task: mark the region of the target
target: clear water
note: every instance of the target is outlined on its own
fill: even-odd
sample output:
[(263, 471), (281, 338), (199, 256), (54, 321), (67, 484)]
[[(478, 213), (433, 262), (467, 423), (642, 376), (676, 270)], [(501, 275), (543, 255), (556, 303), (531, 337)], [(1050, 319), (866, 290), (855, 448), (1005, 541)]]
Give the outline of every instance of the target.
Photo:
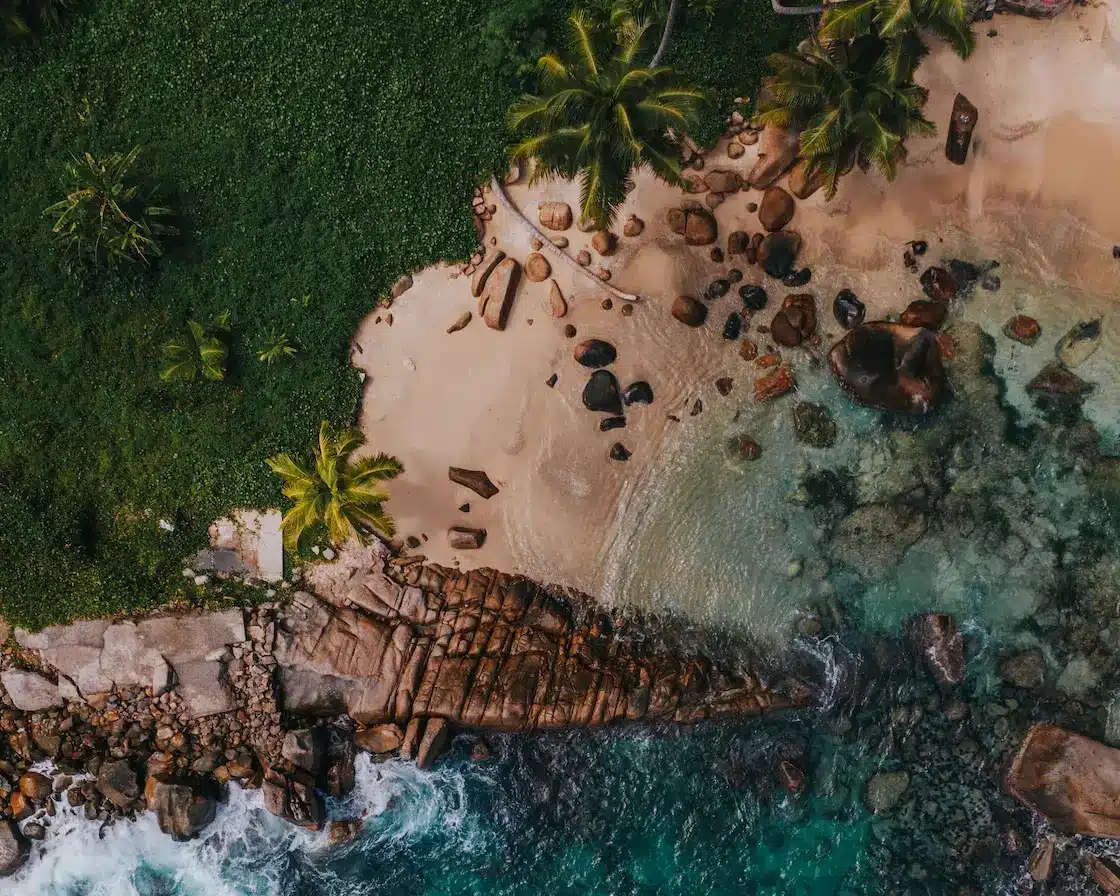
[[(495, 761), (473, 764), (466, 743), (431, 773), (398, 761), (376, 765), (361, 757), (355, 794), (329, 808), (333, 818), (364, 818), (363, 834), (351, 844), (330, 848), (325, 835), (295, 830), (263, 812), (258, 794), (235, 790), (202, 840), (176, 845), (160, 834), (151, 815), (105, 828), (61, 809), (43, 850), (3, 891), (21, 896), (252, 896), (402, 894), (525, 896), (573, 894), (872, 894), (894, 891), (873, 859), (877, 842), (895, 837), (862, 806), (863, 781), (890, 761), (880, 744), (891, 722), (858, 720), (828, 699), (830, 713), (654, 733), (631, 729), (495, 739)], [(640, 598), (643, 608), (669, 609), (719, 630), (746, 634), (776, 650), (789, 646), (798, 618), (843, 607), (863, 632), (895, 632), (907, 613), (932, 609), (952, 610), (973, 637), (969, 687), (978, 694), (988, 688), (997, 648), (1037, 640), (1030, 623), (1056, 587), (1057, 552), (1085, 537), (1100, 507), (1081, 472), (1023, 460), (1029, 455), (1003, 444), (1005, 421), (976, 421), (977, 438), (1010, 465), (955, 463), (951, 476), (977, 478), (976, 487), (996, 492), (1001, 523), (991, 531), (941, 529), (926, 535), (883, 582), (867, 587), (827, 560), (826, 534), (800, 493), (806, 472), (845, 469), (865, 501), (937, 420), (901, 425), (849, 404), (821, 366), (798, 365), (801, 398), (827, 404), (841, 428), (838, 445), (825, 451), (794, 444), (787, 402), (757, 407), (741, 391), (680, 428), (651, 487), (621, 525), (606, 575), (609, 599)], [(996, 337), (995, 371), (1005, 380), (1005, 398), (1026, 425), (1037, 418), (1023, 385), (1052, 356), (1054, 341), (1073, 324), (1108, 310), (1103, 301), (1019, 280), (1005, 266), (1000, 293), (978, 292), (960, 311)], [(1084, 411), (1113, 445), (1120, 430), (1117, 324), (1106, 314), (1102, 349), (1077, 372), (1098, 385)], [(778, 787), (773, 766), (790, 748), (805, 757), (810, 790), (796, 798)], [(1045, 329), (1038, 345), (1026, 349), (998, 334), (1013, 313), (1032, 314)], [(728, 459), (726, 439), (745, 432), (764, 445), (762, 459), (748, 464)], [(1021, 858), (985, 882), (985, 892), (1015, 892), (1023, 873)], [(825, 270), (815, 284), (819, 298), (836, 292)], [(897, 703), (927, 698), (897, 691), (879, 715)], [(986, 831), (993, 821), (986, 816), (968, 822)]]

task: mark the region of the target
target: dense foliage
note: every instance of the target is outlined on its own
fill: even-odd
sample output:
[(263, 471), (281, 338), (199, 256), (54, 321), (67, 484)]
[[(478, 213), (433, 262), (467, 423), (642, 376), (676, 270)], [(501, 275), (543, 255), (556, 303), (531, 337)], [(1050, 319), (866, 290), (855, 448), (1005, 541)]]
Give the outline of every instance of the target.
[(647, 68), (641, 61), (649, 28), (626, 14), (608, 24), (581, 10), (569, 16), (569, 41), (567, 54), (547, 53), (539, 59), (541, 90), (536, 94), (525, 94), (510, 110), (509, 123), (512, 131), (527, 134), (512, 150), (513, 159), (534, 160), (533, 181), (561, 177), (580, 181), (580, 217), (609, 230), (616, 212), (632, 188), (634, 171), (645, 167), (670, 184), (680, 183), (679, 151), (670, 131), (690, 130), (698, 120), (698, 111), (706, 97), (701, 89), (684, 82), (670, 67)]
[[(524, 84), (523, 67), (561, 39), (569, 2), (510, 0), (415, 0), (403, 6), (382, 0), (221, 0), (92, 0), (64, 16), (59, 27), (0, 47), (0, 313), (0, 492), (9, 510), (0, 521), (0, 615), (20, 624), (40, 625), (73, 617), (149, 607), (194, 591), (180, 565), (203, 540), (208, 522), (237, 505), (279, 505), (281, 485), (264, 461), (279, 452), (304, 450), (324, 419), (341, 426), (353, 421), (359, 380), (348, 364), (353, 330), (401, 272), (474, 251), (470, 191), (484, 176), (505, 168), (504, 115)], [(88, 150), (95, 158), (142, 145), (141, 166), (166, 186), (161, 201), (175, 209), (183, 232), (160, 260), (111, 272), (67, 272), (60, 264), (43, 208), (68, 191), (64, 163)], [(789, 22), (775, 22), (764, 0), (752, 0), (712, 19), (683, 16), (666, 61), (725, 98), (752, 92), (766, 52), (790, 45)], [(185, 320), (210, 321), (230, 308), (226, 376), (222, 382), (165, 383), (159, 377), (162, 345), (183, 335)], [(269, 366), (257, 358), (273, 330), (300, 347), (297, 357)], [(526, 22), (526, 37), (488, 25)], [(718, 133), (726, 105), (701, 127)]]
[(297, 550), (305, 534), (317, 528), (324, 528), (333, 543), (341, 545), (353, 537), (365, 543), (367, 528), (389, 537), (395, 534), (393, 519), (381, 506), (390, 497), (382, 485), (403, 473), (403, 465), (394, 457), (381, 453), (354, 461), (351, 456), (365, 441), (360, 430), (353, 428), (333, 429), (327, 421), (322, 421), (312, 464), (303, 463), (285, 452), (267, 460), (270, 468), (283, 482), (283, 495), (294, 503), (284, 514), (282, 526), (286, 548)]

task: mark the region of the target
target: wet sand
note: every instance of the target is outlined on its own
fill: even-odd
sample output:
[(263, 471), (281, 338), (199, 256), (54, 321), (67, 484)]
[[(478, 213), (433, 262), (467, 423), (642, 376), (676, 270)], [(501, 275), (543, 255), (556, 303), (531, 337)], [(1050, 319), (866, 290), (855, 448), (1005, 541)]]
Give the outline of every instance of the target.
[[(611, 285), (644, 296), (630, 317), (599, 307), (607, 293), (552, 258), (553, 275), (570, 303), (567, 318), (554, 320), (548, 310), (549, 284), (522, 280), (506, 331), (489, 330), (477, 316), (464, 331), (444, 333), (464, 310), (476, 310), (469, 279), (444, 266), (425, 270), (392, 308), (393, 327), (368, 317), (359, 328), (354, 363), (368, 374), (361, 424), (372, 449), (396, 454), (406, 465), (388, 506), (403, 536), (428, 537), (417, 551), (437, 562), (474, 567), (487, 565), (602, 594), (619, 532), (643, 509), (642, 497), (666, 472), (661, 460), (700, 423), (687, 415), (695, 399), (729, 416), (761, 372), (719, 335), (725, 316), (740, 303), (731, 297), (713, 303), (706, 327), (692, 331), (670, 318), (669, 307), (677, 293), (695, 293), (732, 266), (709, 261), (709, 247), (689, 247), (664, 224), (664, 214), (683, 194), (641, 175), (615, 229), (633, 212), (647, 223), (638, 239), (619, 238), (618, 254), (600, 261), (612, 271)], [(792, 225), (807, 241), (800, 260), (814, 268), (823, 351), (840, 329), (831, 321), (830, 300), (839, 284), (856, 288), (871, 318), (898, 311), (921, 293), (915, 278), (902, 268), (901, 253), (908, 239), (926, 238), (936, 258), (939, 237), (954, 245), (963, 230), (985, 245), (998, 246), (1004, 266), (1034, 280), (1099, 294), (1111, 292), (1120, 264), (1110, 257), (1120, 226), (1120, 40), (1104, 6), (1072, 9), (1053, 23), (1005, 17), (977, 25), (977, 52), (966, 63), (939, 47), (917, 76), (932, 91), (926, 114), (939, 126), (938, 138), (911, 142), (909, 162), (893, 185), (855, 171), (829, 204), (819, 194), (800, 204)], [(627, 428), (603, 434), (579, 398), (587, 373), (572, 360), (572, 346), (591, 336), (610, 340), (620, 352), (613, 369), (623, 386), (639, 378), (652, 383), (656, 403), (629, 409)], [(954, 167), (943, 156), (945, 124), (958, 89), (981, 110), (968, 164)], [(744, 190), (716, 209), (722, 247), (732, 229), (760, 230), (757, 217), (745, 209), (762, 194)], [(534, 221), (539, 200), (562, 199), (577, 207), (578, 186), (555, 183), (509, 188), (510, 198)], [(499, 211), (486, 230), (506, 253), (523, 262), (530, 251), (530, 234)], [(447, 466), (484, 469), (502, 491), (489, 502), (447, 480)], [(456, 553), (447, 544), (446, 529), (455, 524), (487, 529), (482, 550)], [(706, 167), (750, 171), (755, 150), (732, 162), (722, 142), (708, 154)], [(608, 447), (619, 440), (634, 453), (627, 464), (608, 460)], [(573, 256), (591, 240), (573, 226), (565, 233)], [(732, 376), (736, 388), (728, 399), (717, 395), (714, 380)], [(794, 367), (812, 362), (809, 350), (786, 352)], [(761, 270), (744, 266), (745, 282), (765, 283)], [(562, 335), (569, 322), (578, 329), (574, 341)], [(554, 389), (544, 383), (553, 372), (560, 378)], [(752, 330), (750, 336), (765, 347), (765, 337)], [(769, 284), (773, 300), (786, 292)]]

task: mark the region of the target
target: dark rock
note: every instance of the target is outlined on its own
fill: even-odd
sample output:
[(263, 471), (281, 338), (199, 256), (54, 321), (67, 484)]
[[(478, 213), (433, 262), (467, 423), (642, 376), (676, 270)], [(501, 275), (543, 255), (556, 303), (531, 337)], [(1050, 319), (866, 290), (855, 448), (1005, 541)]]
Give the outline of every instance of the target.
[(800, 235), (790, 231), (779, 231), (767, 235), (762, 239), (758, 247), (758, 263), (768, 275), (776, 279), (782, 279), (793, 270), (801, 245)]
[(1053, 361), (1046, 365), (1028, 384), (1028, 390), (1067, 396), (1079, 396), (1091, 390), (1092, 386), (1067, 369), (1058, 361)]
[(753, 265), (757, 264), (758, 260), (758, 252), (765, 237), (764, 233), (757, 233), (752, 236), (745, 253), (746, 259), (748, 264)]
[(782, 279), (784, 285), (788, 287), (795, 288), (803, 286), (810, 282), (812, 278), (812, 273), (810, 268), (806, 267), (786, 274)]
[(785, 311), (781, 309), (773, 318), (770, 325), (770, 332), (776, 344), (786, 347), (794, 347), (800, 344), (803, 338), (801, 333), (790, 321)]
[(479, 739), (473, 744), (471, 752), (471, 759), (475, 762), (486, 762), (493, 759), (493, 754), (491, 749), (485, 740)]
[(724, 260), (724, 255), (723, 250), (718, 247), (713, 247), (710, 251), (709, 256), (712, 262), (718, 264), (722, 263)]
[(616, 442), (610, 447), (609, 454), (610, 459), (622, 462), (628, 461), (632, 455), (630, 451), (620, 442)]
[(833, 311), (835, 319), (845, 329), (849, 329), (862, 323), (866, 312), (865, 306), (850, 289), (842, 289), (837, 295), (833, 303)]
[(617, 351), (613, 345), (601, 339), (589, 339), (578, 344), (573, 351), (573, 355), (576, 361), (584, 367), (593, 368), (605, 367), (613, 363), (617, 357)]
[(741, 327), (741, 316), (736, 312), (731, 312), (726, 321), (722, 333), (723, 338), (729, 340), (735, 340), (739, 338)]
[(728, 449), (732, 456), (741, 460), (752, 461), (761, 456), (761, 449), (756, 441), (744, 435), (731, 437), (728, 444)]
[(806, 293), (788, 295), (783, 302), (782, 308), (790, 324), (798, 330), (803, 339), (809, 339), (814, 333), (816, 329), (816, 308), (814, 295)]
[(973, 132), (978, 119), (978, 110), (964, 95), (958, 93), (955, 99), (950, 119), (945, 151), (946, 157), (955, 164), (963, 165), (966, 160)]
[(739, 294), (746, 308), (751, 311), (755, 312), (763, 310), (768, 303), (768, 296), (766, 290), (759, 286), (751, 284), (740, 287)]
[(914, 256), (919, 257), (925, 255), (928, 250), (928, 242), (924, 240), (916, 240), (911, 242), (908, 244), (910, 250)]
[(796, 204), (792, 196), (785, 190), (780, 187), (772, 186), (767, 189), (763, 196), (758, 213), (761, 224), (769, 232), (779, 231), (787, 225), (793, 218), (796, 210)]
[(155, 813), (160, 830), (176, 841), (183, 842), (193, 839), (215, 819), (217, 802), (213, 793), (205, 792), (201, 784), (164, 775), (150, 776), (144, 788), (148, 810)]
[(103, 763), (97, 775), (97, 790), (117, 807), (122, 809), (127, 808), (141, 795), (141, 789), (139, 779), (132, 765), (124, 759)]
[(1008, 320), (1003, 329), (1004, 334), (1014, 340), (1027, 345), (1033, 345), (1041, 335), (1041, 327), (1037, 320), (1031, 317), (1023, 315), (1017, 315)]
[(356, 780), (355, 760), (357, 751), (353, 737), (349, 731), (337, 726), (329, 726), (326, 731), (324, 758), (324, 769), (321, 776), (322, 788), (326, 795), (337, 799), (345, 796), (353, 790)]
[(965, 667), (963, 637), (956, 624), (954, 617), (949, 614), (925, 613), (911, 617), (904, 622), (904, 631), (908, 642), (938, 686), (946, 689), (963, 682)]
[(609, 414), (615, 416), (622, 414), (623, 408), (618, 381), (612, 372), (603, 369), (594, 371), (583, 390), (582, 397), (585, 407), (591, 411)]
[(949, 305), (944, 302), (924, 300), (917, 300), (910, 303), (900, 316), (900, 323), (906, 326), (924, 328), (932, 330), (939, 329), (947, 316)]
[(901, 412), (924, 413), (932, 409), (945, 392), (946, 378), (941, 359), (941, 351), (935, 337), (927, 330), (884, 322), (872, 322), (853, 327), (831, 350), (829, 358), (833, 371), (851, 394), (862, 403), (880, 410)]
[(874, 503), (860, 506), (842, 520), (833, 532), (828, 549), (832, 559), (852, 569), (868, 582), (880, 582), (890, 576), (909, 548), (925, 533), (928, 523), (924, 514), (916, 508), (902, 504)]
[(998, 265), (997, 263), (991, 263), (983, 267), (960, 259), (951, 259), (948, 265), (949, 272), (957, 286), (958, 294), (964, 293), (970, 290), (989, 270)]
[(550, 388), (554, 388), (558, 381), (558, 375), (554, 373), (546, 380), (546, 385)]
[(467, 488), (475, 492), (485, 499), (489, 499), (499, 492), (498, 487), (494, 485), (484, 471), (453, 467), (449, 467), (448, 473), (450, 481)]
[(690, 245), (708, 245), (716, 241), (718, 230), (716, 221), (711, 212), (698, 205), (694, 208), (682, 209), (670, 209), (667, 214), (667, 223), (674, 232), (684, 236), (686, 241)]
[(864, 798), (864, 802), (869, 811), (877, 815), (886, 814), (896, 807), (909, 785), (909, 774), (904, 771), (881, 771), (876, 773), (868, 780)]
[(322, 828), (325, 818), (325, 810), (322, 797), (315, 788), (313, 780), (306, 773), (300, 772), (286, 775), (272, 768), (262, 784), (261, 791), (265, 809), (274, 815), (296, 826), (317, 830)]
[(729, 292), (731, 284), (727, 279), (720, 278), (713, 281), (709, 284), (705, 292), (706, 296), (712, 299), (722, 297)]
[(447, 537), (449, 546), (454, 550), (475, 550), (481, 548), (486, 538), (486, 530), (482, 529), (460, 526), (448, 528)]
[(701, 399), (697, 398), (694, 402), (690, 410), (690, 416), (694, 417), (698, 415), (702, 412), (703, 408), (703, 404)]
[(718, 393), (723, 396), (729, 395), (733, 387), (733, 380), (729, 377), (720, 377), (714, 382)]
[(1014, 686), (1028, 690), (1037, 688), (1041, 686), (1045, 677), (1045, 661), (1041, 649), (1034, 648), (1004, 659), (1000, 665), (1000, 676), (1002, 680)]
[(743, 278), (743, 273), (741, 270), (733, 268), (728, 271), (727, 278), (731, 284), (739, 283)]
[(46, 838), (47, 830), (43, 825), (33, 822), (26, 824), (23, 828), (23, 832), (24, 836), (33, 841), (41, 841)]
[(653, 390), (648, 382), (639, 380), (629, 385), (623, 392), (623, 400), (626, 405), (639, 404), (652, 404), (654, 400)]
[(998, 292), (1001, 287), (1001, 278), (994, 274), (986, 274), (981, 280), (981, 286), (984, 290), (992, 292)]
[(604, 418), (600, 421), (599, 426), (600, 431), (605, 432), (620, 428), (626, 427), (626, 420), (625, 416), (618, 415)]
[(673, 317), (690, 327), (701, 327), (705, 321), (707, 316), (707, 307), (700, 301), (690, 296), (679, 295), (674, 302), (671, 311)]
[(14, 875), (26, 861), (30, 852), (30, 844), (20, 831), (15, 822), (8, 820), (0, 820), (0, 878)]
[(806, 788), (806, 776), (802, 770), (788, 760), (783, 759), (778, 762), (775, 770), (779, 781), (784, 789), (793, 794), (801, 794)]
[(745, 253), (749, 245), (750, 237), (746, 232), (737, 230), (732, 232), (728, 235), (727, 246), (727, 257), (732, 258)]
[(601, 303), (601, 308), (605, 311), (609, 311), (613, 309), (613, 301), (609, 297), (604, 299)]
[(571, 324), (566, 324), (563, 331), (566, 338), (573, 338), (577, 335), (577, 331), (575, 326)]
[(823, 405), (810, 402), (798, 402), (793, 409), (794, 430), (797, 441), (819, 448), (828, 448), (835, 444), (837, 433), (837, 426), (828, 409)]
[(941, 302), (949, 302), (957, 295), (958, 285), (950, 273), (942, 267), (934, 266), (926, 269), (921, 276), (920, 281), (923, 290), (931, 300)]

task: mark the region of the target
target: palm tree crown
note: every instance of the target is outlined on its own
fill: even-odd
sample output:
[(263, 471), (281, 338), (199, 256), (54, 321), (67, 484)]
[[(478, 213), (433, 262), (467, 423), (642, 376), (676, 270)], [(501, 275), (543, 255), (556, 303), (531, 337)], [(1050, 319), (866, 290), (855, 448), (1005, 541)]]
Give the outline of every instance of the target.
[(539, 59), (542, 93), (523, 96), (509, 111), (511, 129), (530, 134), (512, 150), (513, 159), (538, 161), (532, 180), (556, 177), (581, 178), (581, 215), (607, 229), (632, 185), (632, 169), (647, 166), (659, 177), (673, 184), (681, 181), (678, 151), (669, 131), (690, 126), (705, 95), (702, 90), (684, 84), (669, 67), (643, 67), (635, 61), (647, 29), (631, 16), (616, 16), (613, 29), (593, 20), (587, 13), (577, 10), (568, 18), (572, 44), (566, 59), (551, 53)]
[[(225, 376), (225, 364), (228, 357), (228, 347), (215, 333), (207, 333), (203, 326), (196, 321), (188, 320), (186, 336), (170, 341), (163, 346), (164, 362), (160, 377), (165, 381), (193, 381), (199, 376), (212, 380), (222, 380)], [(227, 329), (226, 318), (223, 314), (214, 325), (214, 329), (220, 331)]]
[(792, 125), (801, 130), (801, 154), (812, 166), (819, 166), (826, 197), (834, 197), (839, 177), (857, 163), (863, 168), (875, 167), (889, 180), (895, 177), (899, 164), (906, 158), (905, 139), (912, 136), (933, 136), (936, 127), (921, 114), (928, 92), (895, 72), (891, 46), (876, 37), (861, 37), (849, 43), (834, 43), (809, 53), (775, 53), (769, 60), (775, 74), (767, 79), (760, 107), (760, 120), (784, 127)]
[(968, 0), (841, 0), (827, 5), (820, 27), (821, 38), (827, 42), (850, 41), (873, 33), (891, 45), (889, 51), (894, 76), (900, 81), (913, 77), (918, 63), (929, 50), (918, 32), (925, 30), (932, 31), (948, 42), (962, 58), (967, 58), (974, 49), (974, 37), (970, 25)]
[(295, 503), (283, 516), (282, 527), (286, 547), (295, 549), (304, 533), (315, 524), (324, 524), (334, 544), (342, 544), (353, 536), (364, 543), (366, 539), (361, 527), (367, 526), (390, 538), (395, 533), (393, 521), (380, 505), (390, 497), (381, 484), (403, 473), (403, 465), (395, 458), (381, 453), (352, 462), (349, 457), (365, 442), (362, 433), (353, 427), (334, 431), (327, 421), (322, 421), (313, 465), (302, 464), (285, 453), (268, 459), (267, 464), (283, 480), (283, 494)]

